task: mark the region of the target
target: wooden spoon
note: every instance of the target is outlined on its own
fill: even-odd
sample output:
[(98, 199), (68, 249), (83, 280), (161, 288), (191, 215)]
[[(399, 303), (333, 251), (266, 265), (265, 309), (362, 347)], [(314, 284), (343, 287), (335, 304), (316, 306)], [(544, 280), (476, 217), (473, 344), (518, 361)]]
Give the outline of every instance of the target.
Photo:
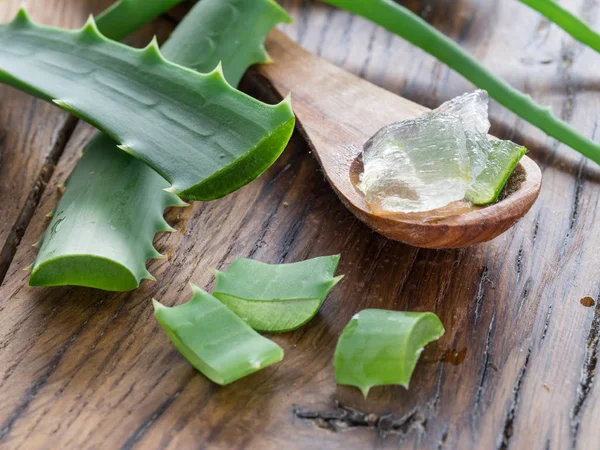
[(538, 196), (541, 185), (541, 171), (533, 161), (525, 156), (509, 180), (502, 200), (488, 207), (476, 207), (464, 202), (456, 202), (444, 208), (424, 213), (401, 213), (380, 215), (373, 212), (356, 186), (363, 165), (359, 157), (363, 145), (372, 135), (385, 125), (421, 115), (428, 109), (367, 82), (304, 50), (279, 31), (274, 29), (267, 40), (266, 47), (275, 63), (257, 67), (258, 81), (269, 84), (280, 97), (291, 92), (299, 129), (306, 139), (322, 167), (329, 182), (339, 197), (349, 210), (372, 229), (386, 237), (418, 247), (433, 248), (460, 248), (487, 241), (506, 231), (528, 212)]

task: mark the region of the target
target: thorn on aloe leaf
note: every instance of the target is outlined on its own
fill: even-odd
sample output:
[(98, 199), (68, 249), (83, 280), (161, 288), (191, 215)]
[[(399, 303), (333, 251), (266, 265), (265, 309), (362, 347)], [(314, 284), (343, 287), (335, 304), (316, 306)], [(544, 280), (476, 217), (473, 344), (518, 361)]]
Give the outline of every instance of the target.
[(95, 38), (93, 39), (103, 38), (98, 28), (94, 17), (90, 14), (86, 22), (83, 26), (79, 31), (81, 36), (86, 38)]
[(32, 247), (37, 248), (39, 248), (41, 245), (41, 240), (36, 241), (33, 245), (32, 243)]
[(11, 24), (15, 26), (23, 26), (30, 25), (33, 23), (26, 9), (24, 2), (22, 2), (18, 11), (16, 15), (12, 21)]
[(145, 275), (141, 278), (143, 279), (156, 282), (156, 278), (153, 276), (147, 271), (146, 271)]
[(159, 45), (156, 36), (154, 36), (150, 43), (142, 50), (142, 55), (147, 61), (152, 62), (164, 62), (165, 59), (160, 51)]
[(153, 247), (152, 248), (152, 245), (147, 254), (147, 258), (150, 259), (162, 259), (166, 258), (166, 255), (164, 255), (159, 252)]
[(171, 226), (169, 224), (165, 223), (165, 226), (157, 231), (164, 232), (172, 233), (177, 231), (177, 230)]
[(228, 85), (229, 85), (225, 78), (221, 61), (219, 61), (219, 62), (215, 68), (207, 75), (215, 77), (223, 81)]
[(33, 264), (32, 264), (28, 266), (23, 269), (23, 271), (31, 271), (33, 267)]
[(47, 213), (45, 217), (48, 218), (52, 218), (54, 214), (54, 210), (51, 210), (51, 211)]
[(53, 99), (52, 102), (62, 109), (74, 114), (77, 115), (77, 110), (65, 100), (57, 99)]

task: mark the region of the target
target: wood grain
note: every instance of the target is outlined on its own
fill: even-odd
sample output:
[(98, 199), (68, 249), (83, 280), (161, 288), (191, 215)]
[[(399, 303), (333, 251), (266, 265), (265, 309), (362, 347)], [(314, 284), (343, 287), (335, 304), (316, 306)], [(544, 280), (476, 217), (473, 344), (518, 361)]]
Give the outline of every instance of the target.
[[(168, 220), (181, 232), (157, 238), (158, 249), (167, 252), (170, 260), (153, 262), (150, 268), (159, 280), (132, 293), (115, 295), (79, 288), (39, 289), (27, 288), (24, 268), (36, 254), (30, 246), (44, 227), (44, 215), (56, 201), (55, 185), (68, 173), (90, 128), (78, 128), (61, 159), (0, 289), (0, 445), (4, 448), (283, 448), (570, 449), (599, 448), (596, 424), (600, 416), (600, 389), (596, 371), (600, 323), (598, 212), (600, 169), (493, 104), (492, 134), (525, 144), (544, 171), (544, 188), (532, 211), (510, 231), (487, 244), (461, 250), (419, 250), (382, 238), (353, 217), (338, 200), (300, 136), (296, 136), (282, 157), (265, 175), (228, 198), (169, 213)], [(213, 280), (208, 267), (225, 268), (237, 257), (250, 257), (269, 262), (293, 261), (341, 251), (340, 273), (346, 274), (314, 320), (301, 330), (273, 337), (286, 351), (285, 361), (224, 388), (217, 387), (198, 374), (177, 353), (152, 316), (151, 296), (169, 305), (184, 302), (190, 297), (187, 280), (212, 290)], [(472, 52), (486, 65), (554, 110), (588, 136), (595, 137), (599, 94), (597, 86), (600, 58), (516, 1), (412, 0), (408, 5)], [(281, 2), (297, 20), (283, 30), (313, 52), (393, 92), (431, 108), (473, 87), (427, 55), (367, 22), (316, 2), (288, 0)], [(417, 368), (409, 391), (397, 387), (375, 388), (366, 402), (356, 389), (335, 386), (331, 359), (337, 337), (353, 313), (368, 307), (437, 312), (448, 331), (438, 344), (428, 348)], [(567, 0), (563, 4), (596, 25), (598, 3), (590, 0)], [(578, 302), (585, 295), (597, 300), (589, 309)], [(7, 107), (0, 103), (0, 118)]]

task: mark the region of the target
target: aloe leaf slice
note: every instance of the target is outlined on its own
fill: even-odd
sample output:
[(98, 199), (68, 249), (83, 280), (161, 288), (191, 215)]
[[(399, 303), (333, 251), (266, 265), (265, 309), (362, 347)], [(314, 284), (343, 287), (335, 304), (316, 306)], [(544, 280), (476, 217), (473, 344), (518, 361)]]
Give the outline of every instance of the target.
[(225, 385), (282, 360), (284, 352), (277, 344), (257, 333), (235, 314), (214, 297), (192, 284), (193, 298), (188, 303), (171, 308), (164, 306), (153, 299), (155, 316), (172, 342), (183, 356), (198, 370), (215, 383)]
[(32, 268), (29, 284), (36, 286), (77, 285), (116, 291), (127, 291), (137, 288), (141, 279), (153, 279), (145, 266), (146, 259), (162, 257), (153, 246), (152, 239), (156, 232), (173, 230), (164, 220), (163, 214), (165, 207), (186, 205), (176, 196), (156, 188), (165, 187), (169, 184), (158, 174), (145, 166), (143, 162), (115, 149), (108, 158), (106, 151), (113, 143), (108, 137), (98, 134), (88, 145), (81, 159), (67, 181), (65, 191), (52, 216), (52, 220), (41, 241), (41, 247)]
[(319, 310), (327, 295), (343, 276), (334, 277), (341, 255), (320, 257), (296, 263), (272, 265), (249, 259), (239, 259), (233, 262), (226, 272), (214, 271), (217, 283), (213, 295), (226, 305), (249, 325), (256, 330), (270, 332), (282, 332), (294, 330), (311, 320)]
[[(42, 246), (33, 265), (29, 285), (36, 286), (82, 285), (107, 290), (127, 290), (137, 288), (142, 278), (152, 279), (144, 268), (147, 256), (159, 254), (150, 250), (155, 231), (171, 230), (162, 219), (162, 211), (165, 205), (184, 206), (174, 194), (163, 192), (169, 183), (146, 165), (116, 147), (117, 143), (99, 133), (84, 149), (84, 154), (93, 153), (80, 160), (69, 179), (67, 191), (56, 207), (57, 211), (70, 211), (68, 217), (54, 217), (42, 240)], [(204, 0), (191, 10), (168, 40), (164, 56), (177, 63), (200, 71), (209, 70), (218, 63), (222, 40), (216, 40), (217, 46), (209, 59), (197, 52), (204, 47), (200, 44), (221, 32), (217, 25), (228, 29), (228, 37), (233, 41), (246, 43), (240, 52), (231, 54), (223, 63), (227, 70), (225, 75), (232, 82), (240, 79), (246, 67), (227, 62), (250, 55), (258, 55), (263, 46), (265, 22), (272, 27), (279, 21), (290, 19), (281, 15), (281, 8), (270, 0), (258, 0), (240, 3), (236, 0)], [(220, 16), (229, 3), (238, 4), (239, 14), (229, 16), (231, 23), (210, 19)], [(116, 16), (103, 16), (98, 24), (111, 30), (111, 22)], [(92, 162), (100, 159), (105, 170), (100, 178)], [(111, 206), (118, 186), (123, 187), (122, 194), (118, 196), (119, 207)], [(131, 180), (137, 180), (132, 193), (127, 193), (126, 175)], [(112, 224), (128, 221), (133, 225), (129, 228), (116, 227)], [(195, 33), (177, 32), (182, 27)], [(249, 65), (257, 61), (246, 59)], [(194, 26), (202, 21), (203, 26)], [(94, 171), (96, 176), (87, 176)]]
[(190, 200), (212, 200), (232, 192), (256, 178), (274, 162), (284, 149), (292, 133), (295, 121), (289, 97), (277, 105), (264, 104), (238, 91), (226, 82), (219, 67), (209, 74), (202, 74), (167, 61), (161, 54), (155, 40), (142, 51), (112, 41), (100, 35), (92, 18), (81, 30), (71, 31), (34, 24), (22, 8), (13, 22), (0, 26), (0, 81), (52, 102), (92, 124), (119, 143), (119, 148), (144, 161), (171, 183), (170, 191)]
[(441, 337), (445, 330), (439, 318), (434, 313), (392, 311), (376, 309), (366, 309), (355, 315), (344, 329), (338, 341), (334, 357), (335, 376), (338, 384), (356, 386), (361, 390), (365, 398), (373, 386), (386, 385), (401, 385), (408, 389), (411, 377), (419, 357), (425, 345)]
[(488, 156), (488, 160), (484, 169), (472, 183), (466, 193), (465, 198), (476, 205), (487, 205), (496, 202), (507, 181), (522, 157), (526, 152), (526, 148), (510, 141), (500, 140), (491, 140), (491, 150)]

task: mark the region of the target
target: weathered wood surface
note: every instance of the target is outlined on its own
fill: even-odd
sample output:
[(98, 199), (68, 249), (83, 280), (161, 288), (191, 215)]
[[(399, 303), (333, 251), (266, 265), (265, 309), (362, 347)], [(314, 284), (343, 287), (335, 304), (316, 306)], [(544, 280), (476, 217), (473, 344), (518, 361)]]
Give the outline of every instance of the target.
[[(170, 260), (155, 261), (149, 267), (159, 280), (132, 293), (113, 295), (80, 288), (34, 289), (26, 286), (27, 274), (21, 270), (36, 255), (32, 246), (45, 226), (44, 215), (56, 201), (56, 186), (69, 172), (90, 129), (78, 128), (62, 156), (0, 289), (0, 447), (13, 448), (456, 448), (599, 449), (596, 424), (600, 418), (600, 387), (595, 375), (600, 332), (599, 279), (600, 249), (596, 214), (600, 191), (600, 168), (494, 105), (492, 134), (524, 143), (545, 172), (541, 196), (531, 212), (510, 231), (489, 243), (463, 250), (443, 251), (420, 250), (389, 241), (371, 231), (341, 206), (300, 137), (296, 136), (282, 158), (262, 177), (228, 198), (169, 213), (169, 221), (181, 232), (157, 238), (158, 249), (167, 252)], [(152, 317), (151, 296), (171, 305), (189, 299), (188, 279), (211, 290), (214, 283), (208, 267), (225, 267), (237, 257), (251, 257), (270, 262), (291, 261), (339, 252), (343, 255), (339, 271), (347, 276), (331, 294), (317, 318), (298, 331), (273, 337), (286, 351), (284, 362), (221, 389), (195, 372), (175, 350)], [(600, 56), (586, 49), (517, 1), (437, 0), (407, 2), (414, 10), (465, 46), (487, 65), (590, 136), (595, 136), (600, 93), (597, 88)], [(472, 86), (418, 50), (365, 21), (317, 3), (292, 0), (282, 2), (298, 21), (284, 30), (306, 47), (341, 66), (407, 98), (432, 108)], [(356, 389), (335, 386), (331, 359), (338, 334), (354, 312), (367, 307), (436, 311), (447, 328), (446, 336), (426, 351), (408, 392), (399, 387), (374, 388), (367, 402)], [(11, 137), (16, 145), (3, 148), (3, 161), (19, 160), (49, 147), (35, 138), (38, 127)], [(85, 16), (91, 7), (85, 2), (63, 2), (54, 11), (41, 0), (29, 4), (59, 21), (67, 5)], [(562, 3), (595, 24), (599, 5), (591, 0), (570, 0)], [(5, 131), (9, 105), (0, 103), (0, 123)], [(579, 300), (587, 295), (596, 299), (596, 307), (583, 307)], [(1, 199), (26, 193), (5, 190), (3, 178)], [(48, 118), (43, 127), (56, 127), (58, 115)], [(2, 3), (1, 14), (15, 5)]]

